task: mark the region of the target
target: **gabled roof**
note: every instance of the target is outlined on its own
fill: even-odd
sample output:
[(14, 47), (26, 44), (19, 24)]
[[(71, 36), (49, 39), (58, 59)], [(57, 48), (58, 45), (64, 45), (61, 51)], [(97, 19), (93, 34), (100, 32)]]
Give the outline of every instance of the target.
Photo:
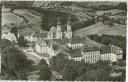
[(54, 26), (50, 29), (49, 33), (55, 33), (57, 30), (55, 26)]
[(101, 54), (110, 53), (111, 53), (111, 46), (101, 46), (100, 48)]
[(70, 49), (69, 52), (70, 56), (73, 57), (81, 57), (82, 56), (81, 51), (80, 49)]
[(100, 49), (99, 48), (95, 46), (96, 47), (89, 47), (85, 46), (82, 50), (84, 52), (89, 52), (96, 51), (100, 51)]

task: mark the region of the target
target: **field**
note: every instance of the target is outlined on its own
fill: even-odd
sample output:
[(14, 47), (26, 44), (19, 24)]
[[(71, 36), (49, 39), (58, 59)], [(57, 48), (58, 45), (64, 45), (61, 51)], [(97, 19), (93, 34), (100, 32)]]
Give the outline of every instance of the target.
[(24, 9), (17, 9), (19, 10), (14, 10), (14, 13), (24, 16), (30, 23), (37, 23), (41, 22), (41, 14), (38, 13), (32, 10)]
[[(3, 8), (2, 11), (2, 25), (10, 24), (11, 23), (20, 24), (23, 20), (23, 18), (21, 17), (17, 16), (20, 15), (24, 17), (26, 18), (24, 19), (28, 20), (28, 23), (32, 25), (32, 27), (40, 28), (41, 20), (41, 16), (43, 15), (32, 10), (23, 9), (19, 9), (15, 10), (14, 11), (15, 14), (14, 14), (9, 11), (11, 9), (7, 8)], [(19, 15), (15, 15), (16, 14), (17, 14)]]
[(101, 23), (97, 23), (93, 25), (91, 25), (91, 26), (80, 29), (74, 32), (74, 35), (81, 36), (85, 36), (89, 34), (96, 34), (100, 35), (104, 34), (109, 35), (117, 35), (126, 36), (126, 26), (124, 25), (115, 25), (111, 27), (107, 27), (103, 24)]
[(10, 9), (8, 8), (3, 8), (2, 11), (2, 26), (7, 24), (14, 23), (18, 23), (22, 21), (23, 19), (9, 12)]
[(127, 12), (125, 10), (113, 9), (112, 10), (102, 11), (96, 11), (96, 13), (95, 14), (99, 16), (102, 15), (104, 14), (102, 13), (110, 13), (114, 14), (123, 12)]

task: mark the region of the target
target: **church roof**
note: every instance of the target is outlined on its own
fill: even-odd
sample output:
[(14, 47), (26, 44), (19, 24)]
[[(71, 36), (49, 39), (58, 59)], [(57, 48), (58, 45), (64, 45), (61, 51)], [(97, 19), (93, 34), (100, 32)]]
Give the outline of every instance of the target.
[(50, 30), (49, 33), (55, 33), (57, 30), (57, 28), (53, 26)]
[(84, 43), (82, 42), (86, 39), (78, 36), (75, 36), (70, 39), (66, 38), (60, 39), (51, 39), (54, 41), (62, 45), (64, 45), (68, 43), (74, 44), (79, 43)]

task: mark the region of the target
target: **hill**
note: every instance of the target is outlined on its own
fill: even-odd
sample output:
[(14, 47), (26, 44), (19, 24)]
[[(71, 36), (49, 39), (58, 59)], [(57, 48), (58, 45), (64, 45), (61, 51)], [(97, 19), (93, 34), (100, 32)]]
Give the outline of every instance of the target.
[(115, 25), (111, 27), (105, 27), (107, 26), (99, 22), (95, 24), (88, 27), (83, 28), (75, 31), (74, 34), (74, 35), (81, 36), (85, 36), (91, 34), (96, 34), (100, 35), (104, 34), (109, 35), (117, 35), (126, 36), (126, 25)]

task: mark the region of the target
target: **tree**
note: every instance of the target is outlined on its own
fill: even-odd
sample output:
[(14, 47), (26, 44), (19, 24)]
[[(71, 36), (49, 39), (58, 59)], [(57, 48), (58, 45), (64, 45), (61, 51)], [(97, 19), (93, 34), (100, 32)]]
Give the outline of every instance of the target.
[(59, 53), (58, 55), (51, 58), (50, 61), (50, 65), (52, 69), (60, 73), (61, 73), (64, 68), (64, 67), (67, 63), (69, 60), (67, 59), (67, 55), (63, 54), (64, 53)]
[(40, 69), (39, 67), (40, 70), (39, 75), (39, 80), (50, 80), (52, 74), (48, 66), (48, 65), (44, 59), (42, 59), (39, 64)]
[(18, 39), (18, 44), (21, 46), (26, 47), (28, 42), (27, 41), (24, 37), (25, 36), (20, 36)]
[(10, 32), (14, 34), (16, 37), (17, 39), (18, 37), (18, 30), (14, 24), (12, 22), (11, 25), (12, 26)]
[(2, 58), (1, 62), (2, 68), (1, 67), (2, 73), (2, 74), (8, 76), (8, 81), (9, 79), (13, 79), (17, 80), (15, 79), (21, 79), (22, 81), (22, 79), (26, 80), (27, 78), (27, 72), (28, 74), (30, 67), (31, 69), (32, 62), (26, 59), (26, 57), (22, 51), (18, 50), (15, 46), (11, 44), (11, 42), (7, 40), (3, 40), (2, 43), (1, 50), (2, 48), (1, 52), (2, 56), (1, 54), (1, 60)]
[(97, 70), (92, 70), (88, 71), (84, 74), (82, 75), (78, 78), (77, 79), (77, 80), (84, 81), (105, 81), (109, 79), (109, 73), (103, 69), (95, 69)]
[(74, 70), (73, 69), (70, 65), (66, 65), (63, 70), (62, 75), (63, 80), (70, 81), (76, 80), (75, 79), (77, 75), (76, 71)]
[(49, 30), (48, 27), (48, 16), (46, 15), (47, 16), (42, 16), (42, 20), (41, 29), (44, 30), (48, 31)]

